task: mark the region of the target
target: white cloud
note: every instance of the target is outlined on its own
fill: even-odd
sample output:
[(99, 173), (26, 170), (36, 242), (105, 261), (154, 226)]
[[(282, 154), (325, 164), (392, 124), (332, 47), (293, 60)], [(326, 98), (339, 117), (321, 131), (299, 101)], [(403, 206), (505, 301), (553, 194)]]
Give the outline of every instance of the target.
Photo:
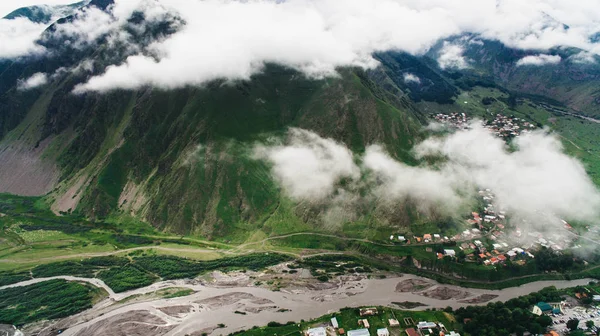
[[(348, 212), (376, 199), (377, 204), (388, 205), (401, 204), (409, 198), (423, 210), (434, 209), (450, 214), (454, 213), (464, 205), (473, 204), (476, 188), (490, 188), (496, 196), (497, 203), (515, 218), (527, 219), (537, 231), (559, 227), (561, 218), (594, 222), (600, 221), (600, 193), (588, 176), (580, 162), (563, 153), (559, 139), (542, 131), (538, 131), (525, 134), (515, 140), (516, 150), (510, 151), (503, 140), (496, 137), (481, 125), (473, 123), (470, 129), (460, 130), (442, 137), (431, 137), (415, 147), (417, 157), (433, 156), (446, 158), (435, 167), (426, 165), (414, 167), (395, 160), (378, 145), (368, 147), (363, 156), (354, 158), (351, 152), (344, 146), (330, 139), (325, 139), (308, 131), (295, 129), (290, 132), (290, 139), (287, 145), (261, 146), (257, 148), (258, 156), (271, 162), (274, 175), (289, 195), (296, 200), (313, 200), (328, 204), (332, 211), (330, 219), (339, 217), (341, 209)], [(343, 187), (336, 184), (343, 176), (349, 180)], [(355, 213), (349, 213), (343, 218), (352, 218)]]
[(44, 24), (37, 24), (25, 18), (17, 18), (12, 20), (0, 19), (0, 59), (7, 58), (13, 58), (30, 54), (39, 54), (44, 52), (45, 48), (35, 43), (35, 42), (47, 26)]
[(335, 190), (337, 182), (343, 177), (358, 178), (360, 173), (358, 168), (354, 162), (352, 152), (344, 146), (330, 139), (324, 139), (313, 133), (302, 129), (291, 129), (289, 133), (288, 144), (270, 147), (258, 146), (255, 150), (257, 157), (267, 160), (273, 164), (273, 171), (276, 177), (290, 197), (297, 200), (321, 200), (331, 195)]
[(537, 55), (532, 55), (526, 56), (518, 60), (516, 64), (518, 66), (523, 66), (527, 65), (536, 66), (540, 66), (550, 64), (556, 64), (560, 63), (561, 59), (560, 55), (554, 55), (541, 54)]
[(569, 57), (568, 60), (569, 60), (576, 63), (588, 64), (592, 64), (596, 63), (596, 57), (598, 56), (593, 53), (584, 51), (582, 51), (578, 53)]
[(518, 150), (510, 152), (502, 140), (494, 136), (486, 129), (479, 125), (474, 124), (470, 130), (459, 131), (445, 138), (431, 138), (419, 145), (416, 150), (420, 155), (433, 154), (442, 154), (450, 160), (443, 166), (442, 171), (451, 172), (458, 180), (466, 180), (479, 186), (492, 189), (500, 203), (510, 211), (528, 219), (537, 218), (536, 214), (540, 212), (571, 219), (586, 220), (599, 220), (600, 193), (587, 175), (583, 166), (579, 161), (563, 153), (561, 143), (556, 136), (546, 134), (541, 130), (523, 135), (516, 139), (515, 144)]
[(464, 69), (470, 67), (467, 61), (463, 55), (464, 49), (461, 45), (448, 42), (444, 41), (442, 48), (440, 50), (440, 54), (437, 60), (440, 68), (445, 69), (449, 68), (460, 69)]
[(367, 148), (366, 152), (363, 158), (363, 164), (365, 168), (375, 173), (378, 179), (377, 185), (374, 191), (378, 198), (385, 202), (397, 202), (405, 199), (409, 197), (417, 200), (422, 203), (428, 203), (455, 209), (462, 201), (457, 191), (459, 187), (465, 187), (464, 180), (459, 183), (459, 179), (451, 171), (445, 170), (440, 171), (421, 167), (412, 167), (395, 160), (386, 153), (382, 147), (375, 145)]
[[(371, 56), (374, 51), (398, 50), (416, 54), (423, 53), (441, 39), (466, 33), (474, 34), (473, 44), (481, 38), (495, 39), (511, 47), (526, 49), (546, 49), (558, 46), (576, 47), (591, 53), (600, 53), (600, 44), (591, 41), (590, 37), (597, 33), (600, 20), (597, 0), (570, 1), (566, 0), (422, 0), (293, 0), (281, 1), (263, 0), (245, 1), (223, 0), (117, 0), (109, 14), (90, 9), (77, 20), (60, 28), (61, 32), (70, 37), (75, 45), (83, 45), (98, 36), (108, 32), (110, 41), (130, 41), (122, 27), (135, 9), (141, 10), (150, 18), (159, 18), (169, 12), (181, 17), (186, 23), (184, 27), (167, 39), (153, 43), (147, 51), (131, 49), (134, 54), (123, 64), (109, 66), (104, 73), (91, 79), (78, 88), (79, 91), (91, 90), (104, 91), (116, 88), (135, 88), (146, 85), (153, 85), (165, 88), (199, 85), (215, 79), (245, 79), (262, 70), (265, 63), (273, 62), (299, 70), (312, 77), (336, 75), (336, 67), (345, 66), (375, 67), (377, 63)], [(462, 68), (468, 66), (459, 45), (447, 44), (440, 56), (440, 66)]]
[[(115, 87), (136, 88), (147, 84), (168, 88), (190, 85), (198, 85), (217, 78), (246, 79), (261, 70), (265, 63), (274, 62), (294, 68), (315, 77), (335, 74), (336, 67), (349, 66), (374, 67), (376, 63), (371, 56), (372, 52), (394, 49), (417, 54), (425, 51), (438, 40), (454, 35), (469, 32), (484, 38), (497, 39), (510, 46), (520, 48), (548, 48), (560, 45), (567, 45), (589, 50), (595, 48), (588, 38), (596, 31), (600, 16), (590, 0), (572, 4), (565, 0), (534, 0), (525, 2), (514, 0), (430, 0), (426, 1), (406, 0), (325, 0), (321, 1), (295, 0), (276, 2), (263, 0), (244, 2), (217, 0), (196, 1), (174, 0), (160, 0), (164, 5), (178, 13), (188, 23), (182, 30), (166, 40), (153, 44), (152, 49), (161, 59), (150, 58), (141, 54), (130, 57), (125, 64), (109, 67), (106, 72), (79, 87), (79, 91), (90, 90), (105, 91)], [(466, 68), (469, 64), (462, 55), (462, 46), (448, 44), (439, 60), (442, 67)], [(569, 25), (570, 29), (565, 29), (562, 23)]]
[(35, 88), (44, 85), (48, 83), (48, 78), (47, 74), (43, 73), (35, 73), (30, 77), (24, 80), (19, 80), (18, 84), (18, 88), (21, 90), (27, 90)]
[(411, 73), (405, 73), (403, 77), (405, 83), (415, 83), (419, 84), (421, 81), (419, 77)]

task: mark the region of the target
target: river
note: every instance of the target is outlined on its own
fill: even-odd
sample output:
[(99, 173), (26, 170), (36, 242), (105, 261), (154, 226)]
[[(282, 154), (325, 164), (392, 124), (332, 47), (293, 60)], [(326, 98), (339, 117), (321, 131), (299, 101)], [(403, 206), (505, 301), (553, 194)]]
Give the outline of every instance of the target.
[[(326, 289), (286, 288), (276, 291), (260, 287), (248, 286), (221, 287), (191, 280), (164, 281), (142, 288), (122, 293), (115, 293), (100, 280), (65, 276), (30, 280), (0, 288), (22, 286), (51, 279), (61, 279), (86, 282), (105, 289), (109, 294), (109, 298), (99, 303), (91, 309), (59, 322), (58, 327), (66, 328), (62, 335), (80, 335), (102, 333), (110, 334), (111, 328), (122, 328), (122, 322), (133, 328), (150, 328), (144, 335), (185, 335), (205, 329), (214, 335), (226, 335), (232, 332), (275, 321), (283, 323), (290, 321), (309, 320), (348, 307), (379, 305), (389, 305), (393, 302), (412, 301), (426, 305), (415, 309), (452, 307), (456, 308), (476, 304), (464, 301), (486, 295), (494, 298), (480, 304), (496, 301), (504, 301), (533, 292), (549, 286), (564, 288), (587, 284), (592, 278), (569, 281), (539, 281), (500, 290), (473, 289), (441, 284), (429, 279), (408, 274), (403, 276), (382, 279), (350, 278), (340, 279), (335, 287)], [(167, 287), (183, 287), (192, 289), (197, 292), (189, 296), (169, 299), (155, 299), (143, 302), (121, 303), (115, 302), (131, 295), (149, 293)], [(396, 290), (399, 283), (409, 283), (418, 282), (422, 287), (401, 293)], [(225, 324), (226, 328), (211, 330), (219, 323)], [(249, 312), (245, 315), (235, 314), (236, 310)], [(178, 310), (177, 314), (172, 313), (173, 309)], [(443, 295), (453, 296), (448, 298)]]

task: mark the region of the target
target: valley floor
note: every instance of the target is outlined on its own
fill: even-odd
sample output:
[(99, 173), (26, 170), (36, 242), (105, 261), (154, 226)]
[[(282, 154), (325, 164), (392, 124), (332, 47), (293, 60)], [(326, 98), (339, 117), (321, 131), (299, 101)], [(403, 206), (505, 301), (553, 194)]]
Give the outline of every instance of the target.
[[(255, 285), (251, 278), (262, 276), (253, 272), (224, 274), (217, 272), (204, 279), (190, 279), (159, 282), (147, 287), (121, 293), (114, 293), (101, 280), (66, 277), (54, 277), (76, 281), (84, 281), (107, 290), (108, 298), (96, 304), (93, 308), (76, 315), (51, 323), (42, 323), (31, 325), (24, 331), (28, 334), (51, 335), (61, 329), (63, 335), (121, 335), (130, 329), (147, 336), (164, 335), (224, 335), (257, 325), (265, 325), (272, 321), (283, 323), (288, 321), (309, 320), (346, 307), (371, 306), (389, 306), (394, 302), (418, 302), (422, 305), (412, 310), (449, 307), (456, 308), (473, 305), (483, 305), (489, 302), (504, 301), (534, 292), (549, 286), (564, 288), (589, 284), (590, 278), (571, 281), (539, 281), (516, 287), (497, 290), (468, 289), (456, 286), (441, 284), (426, 278), (410, 275), (403, 275), (380, 279), (371, 279), (363, 275), (339, 277), (328, 283), (317, 284), (309, 282), (304, 286), (292, 286), (275, 291)], [(170, 288), (184, 288), (194, 291), (190, 295), (172, 298), (156, 297), (155, 293)], [(17, 287), (49, 279), (37, 279), (12, 285)]]

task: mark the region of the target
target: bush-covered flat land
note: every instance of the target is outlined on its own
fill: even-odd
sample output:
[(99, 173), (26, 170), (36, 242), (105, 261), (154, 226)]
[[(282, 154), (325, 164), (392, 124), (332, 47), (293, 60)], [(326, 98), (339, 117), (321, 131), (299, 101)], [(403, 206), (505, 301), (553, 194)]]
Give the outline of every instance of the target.
[(51, 280), (27, 286), (11, 288), (0, 290), (0, 324), (5, 324), (22, 325), (40, 320), (53, 319), (69, 316), (80, 312), (91, 307), (94, 301), (100, 296), (104, 295), (102, 290), (90, 285), (74, 282), (69, 282), (62, 280)]
[(172, 279), (193, 278), (203, 273), (216, 270), (225, 271), (240, 269), (258, 270), (293, 259), (286, 255), (274, 253), (255, 253), (206, 261), (199, 261), (170, 256), (153, 256), (119, 257), (114, 256), (90, 258), (77, 261), (68, 261), (45, 264), (18, 272), (10, 271), (0, 272), (0, 283), (5, 285), (33, 278), (39, 278), (66, 275), (101, 279), (116, 292), (121, 292), (147, 286), (162, 279)]

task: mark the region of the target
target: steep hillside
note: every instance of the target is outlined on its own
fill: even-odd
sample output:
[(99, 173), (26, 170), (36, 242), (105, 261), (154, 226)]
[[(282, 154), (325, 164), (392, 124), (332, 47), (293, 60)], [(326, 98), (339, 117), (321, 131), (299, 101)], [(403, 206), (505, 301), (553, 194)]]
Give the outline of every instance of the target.
[[(159, 58), (153, 45), (180, 31), (186, 22), (177, 14), (167, 11), (159, 16), (137, 11), (117, 23), (122, 34), (99, 33), (92, 38), (79, 39), (71, 24), (89, 15), (110, 16), (111, 0), (94, 0), (52, 10), (45, 8), (25, 8), (12, 13), (10, 17), (27, 17), (39, 23), (64, 11), (64, 17), (49, 24), (37, 42), (47, 53), (0, 61), (0, 191), (24, 195), (43, 195), (56, 213), (70, 212), (96, 219), (131, 216), (148, 222), (161, 230), (241, 241), (256, 233), (267, 234), (325, 228), (326, 206), (319, 202), (293, 201), (275, 180), (268, 162), (256, 158), (255, 145), (283, 141), (289, 128), (302, 128), (344, 144), (355, 153), (362, 153), (368, 145), (381, 144), (396, 159), (410, 165), (418, 164), (409, 151), (423, 137), (422, 128), (427, 122), (427, 115), (438, 110), (457, 110), (456, 98), (478, 86), (499, 88), (514, 98), (519, 94), (539, 95), (550, 101), (580, 109), (592, 116), (598, 113), (596, 81), (600, 75), (598, 66), (572, 61), (573, 50), (551, 50), (564, 60), (553, 66), (516, 66), (519, 59), (536, 53), (510, 49), (497, 42), (458, 37), (448, 43), (462, 43), (464, 56), (470, 65), (465, 69), (442, 69), (436, 60), (445, 42), (441, 42), (423, 57), (395, 51), (375, 53), (379, 66), (373, 69), (338, 67), (339, 76), (311, 78), (296, 70), (269, 63), (247, 80), (213, 80), (201, 85), (172, 88), (145, 86), (101, 92), (76, 92), (77, 85), (104, 73), (107, 66), (126, 64), (130, 56), (139, 54)], [(357, 234), (367, 226), (404, 226), (417, 221), (432, 221), (433, 213), (425, 220), (411, 201), (386, 206), (367, 201), (350, 205), (357, 217), (341, 223), (345, 232)], [(23, 88), (35, 75), (44, 77), (42, 82)], [(444, 225), (452, 221), (445, 218), (433, 218)]]
[[(270, 136), (281, 136), (288, 126), (301, 127), (338, 140), (359, 151), (369, 144), (382, 143), (400, 158), (410, 161), (409, 149), (418, 137), (419, 121), (408, 100), (399, 99), (399, 103), (386, 102), (381, 90), (375, 91), (376, 84), (363, 72), (350, 69), (342, 71), (340, 79), (310, 80), (293, 71), (273, 66), (250, 81), (233, 84), (213, 83), (205, 87), (164, 91), (150, 88), (138, 91), (77, 95), (71, 94), (72, 85), (68, 76), (34, 92), (28, 91), (35, 102), (25, 111), (22, 122), (5, 135), (1, 144), (4, 156), (3, 164), (7, 172), (22, 171), (22, 175), (9, 174), (0, 177), (2, 191), (26, 194), (42, 194), (53, 189), (49, 197), (55, 211), (77, 211), (93, 217), (105, 217), (116, 211), (131, 213), (149, 221), (158, 227), (182, 233), (196, 232), (208, 236), (229, 234), (239, 222), (257, 225), (278, 207), (283, 196), (271, 177), (266, 164), (253, 158), (252, 149), (254, 143)], [(316, 224), (314, 217), (291, 205), (284, 216), (302, 217), (302, 222)], [(21, 101), (21, 92), (13, 88), (3, 97)], [(47, 183), (36, 183), (37, 189), (27, 189), (28, 183), (41, 177)]]

